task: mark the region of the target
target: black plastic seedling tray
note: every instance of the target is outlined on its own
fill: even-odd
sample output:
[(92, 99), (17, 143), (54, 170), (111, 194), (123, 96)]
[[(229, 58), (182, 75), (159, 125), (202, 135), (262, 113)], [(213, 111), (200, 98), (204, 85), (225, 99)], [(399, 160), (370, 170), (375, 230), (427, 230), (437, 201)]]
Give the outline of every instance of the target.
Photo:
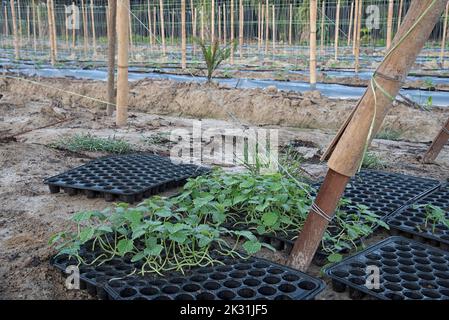
[[(259, 300), (263, 299), (276, 300), (311, 300), (324, 289), (324, 282), (301, 272), (263, 259), (251, 257), (247, 259), (218, 256), (214, 257), (222, 263), (208, 267), (200, 267), (187, 271), (184, 275), (180, 273), (169, 273), (165, 277), (149, 275), (131, 275), (136, 268), (140, 270), (138, 263), (131, 263), (130, 258), (125, 256), (124, 258), (115, 257), (99, 266), (80, 265), (80, 287), (100, 299), (119, 300)], [(69, 265), (77, 265), (77, 260), (61, 255), (53, 258), (51, 262), (57, 269), (64, 271)], [(98, 250), (93, 252), (85, 250), (91, 246), (86, 245), (82, 250), (80, 255), (89, 263), (102, 253)]]
[[(367, 206), (370, 211), (380, 216), (382, 220), (386, 220), (388, 216), (407, 205), (412, 203), (425, 196), (439, 187), (441, 183), (436, 180), (391, 173), (369, 170), (364, 170), (352, 178), (345, 191), (344, 198), (351, 200), (351, 204), (347, 205), (343, 209), (349, 212), (357, 213), (357, 204)], [(277, 235), (269, 234), (260, 236), (259, 240), (270, 244), (277, 250), (290, 253), (293, 247), (295, 238), (298, 234), (297, 233), (288, 235), (282, 234)], [(328, 253), (319, 250), (315, 255), (314, 259), (314, 263), (320, 266), (326, 265)], [(245, 230), (251, 227), (240, 224), (238, 228), (228, 225), (226, 227), (233, 229)], [(318, 183), (313, 186), (318, 189), (322, 183)], [(348, 249), (344, 249), (339, 253), (348, 253)], [(364, 239), (359, 239), (357, 245)]]
[[(387, 221), (393, 233), (395, 233), (413, 238), (418, 241), (425, 242), (435, 246), (439, 246), (444, 250), (449, 250), (449, 228), (443, 224), (436, 224), (434, 231), (432, 223), (425, 225), (426, 215), (426, 208), (416, 208), (412, 205), (406, 207), (392, 215)], [(449, 183), (448, 185), (443, 186), (427, 196), (418, 201), (415, 205), (433, 205), (445, 210), (446, 216), (449, 220)]]
[(173, 188), (183, 185), (188, 178), (193, 178), (210, 171), (206, 168), (190, 164), (174, 164), (167, 158), (151, 154), (131, 154), (133, 155), (114, 156), (97, 159), (86, 164), (63, 173), (43, 180), (49, 187), (51, 193), (59, 193), (61, 188), (70, 195), (75, 195), (80, 192), (86, 194), (88, 198), (94, 198), (101, 195), (107, 201), (113, 201), (117, 200), (125, 202), (132, 203), (164, 191), (169, 188)]
[[(332, 279), (333, 289), (338, 292), (345, 292), (348, 288), (350, 297), (354, 299), (361, 299), (367, 296), (374, 299), (391, 300), (449, 300), (449, 252), (402, 237), (391, 237), (327, 269), (326, 274)], [(372, 267), (379, 267), (379, 288), (368, 289), (366, 282), (373, 284), (372, 279), (367, 277), (372, 274)]]

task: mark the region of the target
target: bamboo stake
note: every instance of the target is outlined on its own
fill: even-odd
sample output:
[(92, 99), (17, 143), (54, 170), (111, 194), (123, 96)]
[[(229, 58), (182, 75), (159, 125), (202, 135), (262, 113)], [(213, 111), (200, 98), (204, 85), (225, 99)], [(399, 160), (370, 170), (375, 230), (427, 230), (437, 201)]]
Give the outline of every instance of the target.
[[(69, 25), (67, 12), (68, 11), (64, 10), (65, 24), (65, 36), (66, 48), (69, 48)], [(65, 8), (68, 6), (64, 5)]]
[(317, 64), (316, 56), (317, 52), (317, 43), (316, 45), (317, 39), (316, 40), (317, 30), (317, 11), (318, 9), (317, 0), (310, 0), (310, 85), (312, 90), (316, 89), (317, 76), (316, 72)]
[(187, 56), (186, 49), (187, 51), (187, 46), (186, 41), (187, 43), (186, 34), (186, 2), (185, 0), (181, 0), (181, 17), (182, 37), (182, 45), (181, 43), (182, 51), (182, 59), (181, 63), (182, 69), (186, 69), (187, 65)]
[(173, 8), (172, 13), (172, 18), (171, 25), (172, 23), (171, 34), (171, 44), (174, 45), (174, 38), (175, 30), (174, 32), (175, 28), (175, 12)]
[(196, 53), (196, 47), (197, 29), (197, 9), (192, 6), (193, 14), (193, 22), (192, 26), (193, 40), (193, 50), (194, 56)]
[(15, 53), (15, 59), (18, 60), (20, 59), (20, 52), (19, 43), (17, 26), (16, 17), (15, 4), (14, 0), (10, 0), (11, 17), (12, 21), (13, 29), (14, 47)]
[(204, 43), (205, 37), (205, 33), (204, 16), (204, 5), (202, 5), (201, 10), (201, 38)]
[(273, 54), (275, 53), (276, 45), (276, 27), (275, 6), (273, 3), (272, 8), (272, 42)]
[(31, 35), (31, 31), (30, 27), (31, 29), (30, 18), (30, 7), (31, 6), (27, 5), (27, 40), (28, 44), (30, 41)]
[(440, 59), (440, 63), (442, 67), (444, 67), (445, 53), (446, 44), (447, 34), (448, 25), (449, 5), (449, 1), (446, 6), (445, 15), (444, 14), (443, 33), (442, 42), (441, 46)]
[[(315, 201), (315, 208), (310, 211), (304, 226), (294, 246), (288, 262), (291, 267), (303, 271), (307, 270), (329, 224), (327, 220), (315, 213), (321, 211), (331, 219), (350, 177), (354, 175), (358, 169), (367, 145), (376, 134), (392, 104), (391, 96), (395, 97), (402, 86), (402, 81), (408, 74), (421, 50), (439, 19), (447, 0), (422, 0), (414, 1), (402, 25), (393, 42), (396, 51), (384, 59), (377, 71), (376, 81), (383, 89), (369, 87), (358, 105), (342, 128), (326, 153), (325, 158), (331, 154), (328, 164), (329, 170)], [(419, 18), (420, 20), (413, 30), (413, 26)], [(407, 35), (407, 40), (402, 42), (402, 38)], [(387, 79), (379, 75), (388, 75)], [(384, 95), (383, 91), (389, 93)], [(433, 7), (429, 6), (434, 3)]]
[(289, 44), (291, 47), (292, 43), (292, 33), (293, 17), (293, 4), (290, 4), (289, 11)]
[(93, 0), (91, 0), (90, 4), (91, 18), (92, 37), (93, 45), (94, 56), (98, 55), (97, 54), (96, 38), (95, 23), (94, 7)]
[(222, 31), (221, 22), (222, 24), (221, 17), (222, 17), (221, 14), (221, 7), (222, 6), (218, 5), (218, 36), (219, 42), (222, 42)]
[(351, 37), (353, 25), (354, 7), (354, 1), (351, 2), (350, 16), (349, 23), (348, 37), (347, 46), (350, 46), (351, 42)]
[(117, 24), (118, 46), (118, 60), (117, 89), (117, 101), (116, 105), (117, 109), (116, 116), (116, 125), (120, 127), (127, 125), (128, 111), (128, 96), (129, 92), (128, 79), (128, 61), (129, 57), (128, 53), (129, 45), (129, 14), (128, 10), (129, 6), (129, 0), (117, 0)]
[(235, 27), (235, 23), (234, 18), (235, 20), (234, 5), (234, 0), (231, 0), (230, 7), (230, 16), (231, 14), (230, 22), (231, 26), (229, 27), (231, 28), (230, 32), (231, 32), (230, 38), (231, 44), (231, 53), (230, 62), (232, 66), (234, 63), (234, 47)]
[(264, 39), (265, 33), (264, 35), (265, 28), (264, 24), (265, 18), (265, 4), (262, 3), (261, 10), (261, 48), (263, 47), (264, 43)]
[(157, 10), (155, 6), (153, 8), (153, 29), (155, 41), (154, 40), (155, 44), (156, 46), (157, 40)]
[(160, 28), (161, 32), (162, 48), (162, 52), (164, 57), (166, 56), (166, 49), (165, 34), (164, 15), (164, 5), (163, 0), (161, 0), (159, 1), (160, 7), (160, 24), (161, 24)]
[(57, 46), (57, 28), (56, 23), (55, 12), (54, 8), (55, 8), (53, 0), (51, 0), (51, 16), (53, 24), (53, 28), (51, 29), (53, 33), (53, 43), (54, 41), (53, 50), (54, 50), (55, 60), (57, 60), (58, 51)]
[(269, 2), (270, 1), (266, 0), (266, 13), (265, 20), (266, 26), (265, 35), (266, 39), (265, 46), (265, 55), (268, 55), (269, 41)]
[(153, 31), (152, 24), (151, 11), (150, 0), (148, 0), (147, 17), (148, 15), (148, 27), (150, 48), (152, 49), (154, 43), (153, 42)]
[(211, 42), (212, 44), (215, 40), (215, 1), (213, 0), (211, 0)]
[(87, 18), (86, 9), (84, 4), (84, 0), (81, 0), (81, 7), (83, 19), (83, 24), (84, 42), (84, 54), (87, 59), (88, 43), (88, 33)]
[(387, 38), (386, 45), (387, 51), (391, 46), (393, 31), (393, 20), (394, 6), (394, 2), (393, 0), (389, 0), (388, 12), (387, 23)]
[(399, 30), (400, 27), (402, 22), (403, 5), (403, 0), (400, 0), (399, 6), (398, 21), (397, 29)]
[(337, 3), (336, 13), (335, 32), (335, 42), (334, 40), (335, 48), (334, 47), (335, 54), (335, 61), (338, 61), (338, 50), (339, 40), (340, 22), (340, 12), (341, 0), (338, 0)]
[[(72, 49), (74, 55), (76, 51), (76, 33), (77, 21), (78, 17), (75, 18), (77, 19), (73, 18), (72, 19)], [(75, 7), (75, 2), (72, 2), (72, 15), (77, 9), (76, 5)]]
[(131, 9), (128, 10), (129, 33), (129, 58), (132, 59), (133, 59), (134, 48), (133, 35), (132, 20), (131, 13)]
[(362, 14), (363, 0), (359, 0), (358, 13), (358, 22), (356, 38), (355, 58), (355, 71), (356, 75), (359, 71), (360, 67), (360, 56), (361, 36), (362, 16)]
[(50, 54), (51, 64), (54, 65), (55, 65), (56, 59), (54, 52), (54, 43), (53, 39), (54, 35), (53, 28), (53, 22), (51, 10), (52, 6), (51, 5), (51, 0), (47, 0), (47, 7), (49, 31), (50, 43)]
[(326, 1), (324, 0), (322, 0), (321, 20), (320, 41), (320, 50), (322, 55), (326, 54), (325, 53), (324, 45), (325, 35), (324, 26), (325, 28), (325, 19)]
[(244, 11), (243, 0), (240, 0), (239, 8), (239, 21), (240, 25), (239, 30), (239, 49), (240, 57), (242, 60), (243, 56), (244, 33)]
[(17, 0), (18, 22), (19, 38), (19, 42), (21, 42), (21, 38), (23, 34), (22, 24), (22, 20), (21, 9), (20, 0)]
[(223, 3), (223, 43), (226, 47), (227, 43), (227, 20), (226, 9), (226, 5), (227, 4)]
[(37, 13), (37, 17), (38, 31), (38, 35), (40, 39), (42, 36), (42, 23), (41, 18), (40, 5), (39, 3), (36, 7)]
[(5, 35), (8, 36), (9, 34), (9, 28), (8, 15), (7, 8), (5, 5), (4, 9), (5, 17)]
[(108, 96), (107, 115), (112, 117), (114, 109), (115, 93), (115, 88), (114, 84), (115, 80), (115, 66), (116, 44), (116, 37), (117, 5), (117, 0), (108, 0), (108, 5), (109, 9), (108, 16), (109, 16), (108, 21), (107, 31), (108, 39), (108, 85)]
[(36, 28), (36, 11), (35, 0), (32, 0), (32, 10), (33, 28), (33, 43), (34, 51), (38, 50), (37, 49), (37, 45)]
[(359, 6), (360, 0), (355, 0), (354, 18), (353, 27), (353, 53), (355, 56), (356, 48), (357, 36), (358, 26), (359, 8)]
[(258, 49), (260, 52), (261, 46), (261, 4), (259, 1), (258, 6)]
[(423, 163), (429, 163), (427, 164), (433, 163), (441, 152), (441, 151), (448, 141), (449, 139), (449, 120), (448, 120), (437, 136), (433, 141), (423, 158)]

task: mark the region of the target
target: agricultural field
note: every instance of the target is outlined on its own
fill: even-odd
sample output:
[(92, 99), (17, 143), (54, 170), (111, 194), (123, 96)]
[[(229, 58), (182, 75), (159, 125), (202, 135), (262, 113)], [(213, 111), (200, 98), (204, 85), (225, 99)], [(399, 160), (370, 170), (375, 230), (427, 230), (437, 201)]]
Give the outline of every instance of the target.
[[(449, 300), (449, 83), (448, 2), (444, 0), (265, 0), (176, 0), (164, 1), (130, 0), (86, 0), (62, 1), (6, 0), (0, 6), (0, 300), (247, 300), (272, 300), (266, 305), (278, 300)], [(187, 312), (182, 301), (174, 312)]]

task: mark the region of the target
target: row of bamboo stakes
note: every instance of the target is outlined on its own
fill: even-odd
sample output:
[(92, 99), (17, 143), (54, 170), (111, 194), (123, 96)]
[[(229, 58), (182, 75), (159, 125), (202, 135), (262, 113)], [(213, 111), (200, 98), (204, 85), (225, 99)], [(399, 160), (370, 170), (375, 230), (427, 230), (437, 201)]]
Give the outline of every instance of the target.
[[(269, 4), (269, 0), (264, 1), (258, 3), (258, 18), (257, 41), (258, 49), (262, 50), (265, 41), (265, 54), (268, 54), (270, 43), (270, 35), (273, 50), (276, 50), (276, 7)], [(363, 12), (362, 0), (352, 0), (350, 10), (349, 31), (346, 36), (348, 46), (352, 43), (355, 60), (355, 70), (359, 70), (361, 23), (361, 16)], [(199, 9), (194, 7), (193, 0), (190, 0), (192, 25), (192, 36), (196, 39), (198, 32), (203, 41), (206, 36), (206, 30), (208, 28), (212, 42), (216, 40), (216, 0), (211, 0), (211, 16), (210, 29), (206, 25), (204, 16), (204, 5)], [(83, 22), (83, 30), (84, 52), (87, 57), (89, 50), (89, 41), (88, 18), (90, 13), (92, 46), (94, 56), (97, 56), (97, 48), (93, 0), (81, 0), (81, 14)], [(32, 0), (31, 7), (27, 6), (26, 22), (28, 38), (31, 39), (31, 29), (35, 50), (37, 46), (37, 36), (43, 33), (40, 10), (42, 6), (34, 4), (36, 0)], [(47, 0), (47, 11), (50, 47), (50, 60), (54, 64), (58, 57), (54, 0)], [(17, 24), (16, 13), (18, 18), (22, 22), (20, 0), (16, 0), (18, 12), (16, 12), (15, 0), (10, 0), (11, 16), (13, 30), (15, 58), (20, 60), (20, 49), (23, 32), (21, 23)], [(238, 31), (238, 39), (240, 58), (243, 58), (244, 36), (244, 13), (243, 0), (231, 0), (230, 7), (232, 13), (238, 5), (239, 26)], [(228, 44), (226, 4), (218, 5), (218, 40), (224, 45)], [(187, 35), (186, 28), (186, 1), (181, 1), (181, 50), (182, 54), (181, 65), (186, 66)], [(151, 10), (150, 1), (148, 0), (148, 21), (149, 43), (152, 48), (158, 40), (155, 35), (156, 29), (157, 13), (156, 6)], [(159, 0), (160, 34), (161, 47), (163, 56), (167, 55), (166, 30), (164, 16), (164, 0)], [(340, 16), (341, 0), (337, 0), (334, 44), (335, 60), (338, 62), (340, 33)], [(389, 0), (388, 10), (386, 48), (390, 48), (393, 35), (394, 0)], [(446, 10), (441, 44), (440, 61), (443, 63), (447, 39), (448, 19), (448, 10)], [(75, 50), (76, 44), (76, 30), (70, 26), (69, 20), (66, 16), (65, 37), (66, 46), (69, 47), (70, 29), (72, 29), (72, 49)], [(293, 38), (293, 4), (289, 4), (288, 44), (292, 46)], [(321, 10), (321, 30), (324, 30), (327, 0), (323, 0)], [(231, 13), (231, 22), (230, 43), (234, 43), (235, 29), (235, 16)], [(398, 29), (402, 21), (403, 0), (400, 0), (398, 16)], [(323, 55), (325, 48), (324, 32), (321, 32), (320, 51)], [(8, 34), (8, 13), (5, 6), (5, 33)], [(131, 51), (133, 47), (131, 16), (129, 20)], [(174, 39), (174, 16), (173, 14), (171, 35)], [(311, 24), (316, 25), (317, 17), (311, 17)], [(198, 11), (200, 15), (200, 26), (197, 25)], [(234, 51), (233, 49), (231, 63), (234, 64)], [(272, 27), (270, 32), (270, 21)], [(311, 42), (311, 47), (315, 46)], [(199, 26), (201, 30), (197, 30)]]

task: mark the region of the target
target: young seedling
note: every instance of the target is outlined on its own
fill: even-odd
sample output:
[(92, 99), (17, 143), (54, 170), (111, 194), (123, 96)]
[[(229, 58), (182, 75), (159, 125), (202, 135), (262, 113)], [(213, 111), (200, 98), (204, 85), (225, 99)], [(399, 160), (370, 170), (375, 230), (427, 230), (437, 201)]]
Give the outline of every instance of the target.
[[(446, 216), (446, 211), (441, 208), (437, 206), (428, 204), (424, 205), (417, 205), (413, 207), (417, 209), (423, 208), (425, 212), (425, 220), (423, 228), (427, 230), (430, 226), (432, 233), (435, 233), (437, 226), (441, 225), (449, 229), (449, 220)], [(423, 231), (419, 225), (417, 229), (421, 232)]]
[(221, 48), (219, 42), (220, 41), (216, 40), (209, 44), (206, 43), (206, 40), (196, 39), (201, 49), (203, 56), (203, 58), (207, 68), (207, 81), (209, 84), (212, 80), (214, 72), (217, 70), (221, 63), (230, 58), (232, 50), (232, 46), (236, 46), (236, 43), (232, 43), (225, 47)]

